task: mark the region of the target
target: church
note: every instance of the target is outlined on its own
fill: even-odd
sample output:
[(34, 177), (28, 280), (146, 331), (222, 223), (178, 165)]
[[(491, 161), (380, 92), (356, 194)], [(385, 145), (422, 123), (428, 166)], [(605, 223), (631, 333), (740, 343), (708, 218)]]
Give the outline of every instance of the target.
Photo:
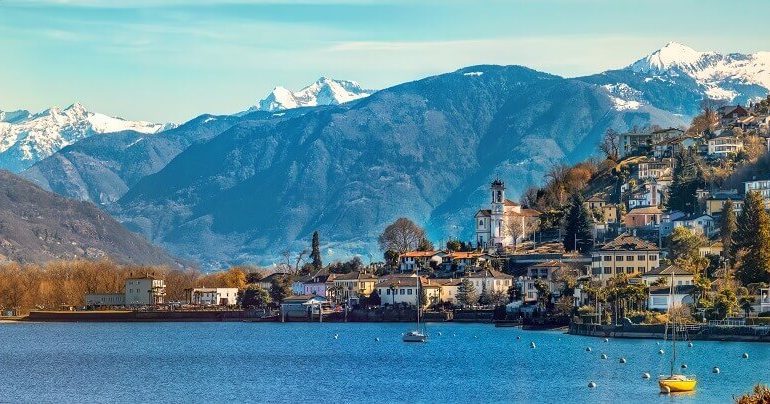
[(480, 209), (475, 216), (476, 242), (478, 247), (487, 250), (504, 250), (515, 246), (515, 244), (527, 238), (536, 228), (540, 214), (537, 210), (524, 208), (519, 204), (505, 198), (505, 183), (499, 179), (495, 179), (491, 184), (491, 204), (489, 209)]

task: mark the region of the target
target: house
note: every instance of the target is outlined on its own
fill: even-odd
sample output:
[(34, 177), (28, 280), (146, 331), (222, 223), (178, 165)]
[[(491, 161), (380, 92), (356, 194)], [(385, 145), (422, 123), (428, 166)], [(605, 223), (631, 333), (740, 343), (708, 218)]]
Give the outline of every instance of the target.
[(297, 296), (290, 296), (286, 298), (281, 302), (280, 307), (281, 318), (283, 322), (291, 319), (302, 320), (317, 318), (322, 321), (322, 315), (329, 311), (329, 305), (326, 298), (321, 296), (307, 295), (299, 295)]
[(770, 207), (770, 180), (766, 179), (760, 180), (755, 179), (750, 181), (744, 182), (744, 187), (745, 193), (752, 191), (757, 192), (761, 195), (765, 202), (766, 207)]
[(506, 293), (511, 286), (513, 286), (513, 276), (503, 273), (493, 269), (482, 269), (466, 276), (467, 279), (471, 281), (479, 295), (485, 291), (488, 293), (499, 292)]
[(717, 256), (722, 256), (723, 250), (723, 246), (722, 242), (713, 242), (709, 244), (698, 248), (700, 257)]
[(671, 286), (662, 286), (650, 287), (648, 301), (648, 309), (653, 310), (666, 311), (674, 305), (686, 305), (693, 304), (694, 300), (692, 294), (695, 289), (694, 285), (681, 285), (673, 287), (673, 296), (671, 295)]
[(123, 293), (96, 293), (86, 294), (85, 299), (86, 306), (146, 306), (163, 304), (166, 293), (164, 280), (145, 275), (144, 277), (129, 278), (125, 280)]
[(401, 272), (412, 271), (419, 267), (424, 268), (430, 267), (432, 262), (437, 265), (441, 263), (441, 258), (437, 256), (438, 251), (412, 251), (399, 255), (399, 268)]
[(143, 276), (145, 277), (130, 278), (125, 281), (125, 304), (131, 306), (142, 306), (163, 304), (165, 295), (165, 283), (162, 279), (158, 279), (151, 276)]
[(639, 162), (637, 167), (638, 173), (637, 175), (639, 179), (657, 179), (665, 176), (669, 176), (672, 174), (673, 164), (673, 159), (668, 158), (657, 160), (649, 159)]
[(739, 105), (727, 105), (717, 109), (717, 113), (719, 114), (720, 118), (720, 122), (722, 126), (728, 126), (735, 122), (740, 118), (745, 117), (749, 115), (748, 111)]
[(706, 213), (712, 216), (721, 214), (727, 200), (731, 200), (733, 204), (733, 208), (736, 213), (739, 213), (743, 207), (743, 198), (735, 191), (729, 191), (727, 192), (719, 192), (712, 194), (705, 199), (705, 209)]
[(364, 271), (359, 272), (352, 272), (345, 274), (339, 274), (334, 277), (332, 281), (335, 289), (339, 292), (336, 298), (340, 301), (353, 299), (357, 299), (361, 297), (367, 297), (375, 290), (375, 286), (378, 282), (378, 278), (372, 274)]
[(186, 304), (208, 306), (231, 306), (237, 304), (238, 288), (193, 288), (185, 290)]
[(682, 130), (674, 128), (668, 128), (649, 132), (651, 131), (633, 131), (620, 134), (619, 139), (619, 149), (621, 157), (626, 157), (635, 153), (645, 153), (651, 150), (653, 145), (657, 144), (669, 139), (673, 139), (682, 137), (684, 133)]
[(736, 153), (743, 150), (744, 146), (742, 141), (735, 136), (727, 134), (723, 134), (708, 140), (708, 149), (707, 154), (711, 156), (724, 157), (731, 153)]
[(291, 276), (290, 274), (279, 272), (275, 272), (263, 278), (256, 283), (258, 286), (267, 291), (271, 289), (273, 281), (276, 280), (282, 280), (282, 278)]
[(418, 282), (426, 297), (426, 305), (437, 303), (441, 301), (441, 284), (431, 279), (420, 276), (419, 279), (416, 275), (400, 276), (390, 276), (381, 278), (375, 288), (381, 300), (381, 305), (390, 305), (405, 304), (413, 306), (417, 306), (419, 300), (418, 289)]
[(437, 256), (441, 258), (441, 266), (445, 271), (460, 272), (465, 272), (468, 268), (472, 268), (477, 266), (488, 259), (487, 255), (483, 253), (475, 251), (469, 252), (450, 251), (446, 252), (440, 252)]
[(659, 261), (660, 249), (655, 245), (628, 234), (624, 234), (592, 251), (591, 256), (592, 260), (591, 271), (592, 278), (604, 283), (613, 276), (623, 273), (630, 275), (642, 274), (658, 268), (660, 266)]
[(98, 306), (125, 306), (125, 293), (105, 293), (101, 294), (85, 294), (85, 305), (93, 307)]
[(684, 285), (693, 285), (694, 281), (694, 275), (690, 272), (675, 265), (670, 265), (664, 268), (658, 268), (642, 274), (641, 277), (643, 283), (649, 286), (655, 283), (661, 278), (666, 281), (665, 285), (670, 285), (673, 277), (673, 284), (677, 286)]
[(682, 227), (686, 228), (695, 233), (709, 237), (716, 232), (715, 221), (711, 215), (705, 214), (700, 215), (690, 215), (673, 220), (673, 228)]
[(698, 139), (691, 137), (683, 137), (679, 138), (675, 138), (664, 140), (653, 145), (653, 155), (656, 159), (671, 158), (682, 151), (688, 149), (698, 146)]
[(308, 279), (303, 282), (303, 295), (311, 295), (320, 296), (328, 298), (332, 298), (330, 290), (334, 285), (334, 279), (337, 274), (330, 274), (327, 269), (322, 269), (310, 275)]
[(607, 200), (605, 195), (601, 194), (595, 194), (589, 198), (585, 200), (584, 205), (589, 211), (601, 210), (604, 206), (608, 204)]
[(497, 179), (492, 182), (490, 187), (491, 195), (490, 209), (480, 209), (474, 216), (475, 224), (476, 242), (479, 247), (486, 250), (500, 249), (513, 246), (517, 242), (524, 239), (533, 231), (541, 213), (533, 209), (528, 209), (510, 200), (505, 198), (505, 186), (503, 181)]
[(519, 280), (522, 288), (523, 302), (533, 302), (538, 300), (539, 294), (535, 285), (536, 281), (539, 280), (546, 282), (550, 291), (554, 297), (560, 297), (563, 291), (563, 284), (557, 280), (560, 273), (568, 271), (572, 273), (576, 278), (579, 274), (579, 272), (575, 265), (555, 260), (548, 261), (532, 265), (527, 268), (527, 275)]
[(631, 210), (624, 216), (624, 224), (628, 229), (650, 226), (655, 226), (661, 223), (662, 212), (657, 206), (647, 206), (645, 207), (639, 207)]
[(434, 282), (440, 286), (440, 302), (447, 302), (456, 305), (458, 304), (457, 297), (462, 280), (457, 278), (450, 278), (448, 279), (431, 279), (431, 282)]

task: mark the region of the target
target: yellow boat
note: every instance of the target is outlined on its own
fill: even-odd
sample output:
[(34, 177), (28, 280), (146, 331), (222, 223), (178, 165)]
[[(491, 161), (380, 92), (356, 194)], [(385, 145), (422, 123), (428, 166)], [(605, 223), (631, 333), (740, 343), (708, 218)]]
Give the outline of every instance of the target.
[(671, 375), (669, 376), (662, 376), (658, 379), (661, 393), (668, 393), (689, 392), (694, 391), (697, 383), (697, 381), (694, 376), (676, 375)]

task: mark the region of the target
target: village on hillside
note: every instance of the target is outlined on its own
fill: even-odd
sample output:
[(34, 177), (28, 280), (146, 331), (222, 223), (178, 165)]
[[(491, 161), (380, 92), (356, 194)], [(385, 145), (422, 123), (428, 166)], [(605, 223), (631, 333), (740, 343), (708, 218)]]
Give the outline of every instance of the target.
[[(639, 128), (623, 133), (608, 130), (599, 146), (603, 156), (570, 166), (555, 166), (548, 174), (544, 185), (527, 190), (519, 202), (507, 198), (505, 182), (497, 178), (489, 184), (489, 202), (468, 219), (474, 224), (473, 240), (450, 240), (436, 249), (419, 225), (404, 217), (395, 221), (378, 237), (385, 261), (364, 264), (358, 257), (346, 262), (323, 263), (317, 231), (307, 252), (285, 253), (286, 262), (273, 271), (241, 266), (216, 275), (194, 275), (157, 269), (138, 270), (82, 269), (82, 283), (71, 273), (72, 296), (49, 298), (52, 307), (36, 304), (37, 309), (61, 309), (159, 311), (238, 311), (234, 318), (256, 317), (276, 321), (412, 321), (418, 308), (429, 320), (492, 321), (545, 326), (562, 326), (573, 324), (663, 323), (666, 310), (675, 305), (687, 306), (692, 321), (705, 323), (762, 324), (770, 314), (770, 219), (766, 210), (770, 205), (770, 114), (770, 98), (746, 106), (705, 107), (689, 128)], [(7, 315), (20, 313), (24, 296), (2, 304)], [(35, 290), (47, 289), (44, 279)], [(46, 300), (38, 296), (26, 300)]]

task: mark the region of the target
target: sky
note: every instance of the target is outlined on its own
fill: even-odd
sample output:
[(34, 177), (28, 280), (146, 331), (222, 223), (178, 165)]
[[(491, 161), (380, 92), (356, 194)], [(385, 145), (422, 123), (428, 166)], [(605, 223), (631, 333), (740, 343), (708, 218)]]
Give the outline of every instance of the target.
[(91, 110), (129, 119), (180, 123), (203, 113), (232, 113), (249, 108), (278, 84), (297, 91), (322, 76), (359, 81), (364, 87), (378, 89), (475, 64), (517, 64), (568, 77), (623, 67), (674, 40), (698, 50), (748, 53), (770, 49), (770, 1), (750, 0), (725, 15), (726, 2), (705, 0), (647, 1), (597, 0), (253, 0), (0, 0), (0, 110), (27, 109), (37, 111), (78, 101)]

